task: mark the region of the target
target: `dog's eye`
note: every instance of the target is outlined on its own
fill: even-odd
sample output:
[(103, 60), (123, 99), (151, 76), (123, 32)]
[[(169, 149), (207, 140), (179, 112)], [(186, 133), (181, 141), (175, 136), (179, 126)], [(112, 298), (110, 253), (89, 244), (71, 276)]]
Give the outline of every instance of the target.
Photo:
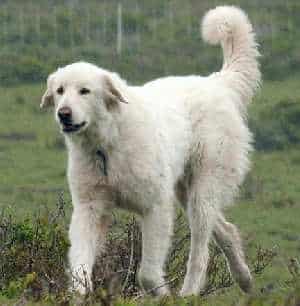
[(57, 92), (60, 96), (61, 95), (64, 93), (64, 89), (61, 85), (59, 88), (58, 86)]
[(87, 88), (81, 88), (79, 92), (81, 95), (86, 95), (90, 93), (90, 90)]

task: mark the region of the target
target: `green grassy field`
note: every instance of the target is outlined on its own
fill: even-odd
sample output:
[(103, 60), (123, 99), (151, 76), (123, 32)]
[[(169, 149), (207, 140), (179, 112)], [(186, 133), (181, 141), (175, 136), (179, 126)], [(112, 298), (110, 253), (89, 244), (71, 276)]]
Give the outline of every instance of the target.
[[(64, 275), (68, 245), (66, 232), (72, 207), (66, 179), (66, 167), (67, 159), (63, 139), (55, 125), (51, 111), (41, 111), (38, 106), (46, 84), (41, 83), (50, 72), (58, 67), (77, 60), (86, 60), (119, 72), (125, 79), (139, 83), (157, 76), (181, 74), (207, 74), (221, 67), (220, 49), (208, 45), (201, 41), (199, 31), (199, 19), (208, 8), (225, 3), (239, 6), (247, 12), (254, 26), (259, 44), (261, 69), (265, 80), (262, 89), (249, 109), (249, 125), (255, 137), (255, 151), (252, 156), (252, 170), (246, 180), (236, 205), (228, 210), (227, 217), (239, 226), (243, 237), (247, 259), (253, 270), (268, 264), (260, 273), (255, 273), (255, 290), (252, 296), (243, 295), (236, 285), (220, 289), (208, 295), (187, 299), (172, 298), (160, 301), (150, 298), (134, 300), (130, 294), (112, 301), (100, 290), (83, 302), (87, 304), (120, 305), (184, 305), (225, 306), (229, 305), (268, 306), (300, 306), (299, 267), (292, 269), (291, 264), (300, 260), (300, 75), (296, 75), (300, 68), (300, 16), (299, 12), (300, 2), (295, 0), (229, 0), (174, 0), (86, 1), (68, 0), (58, 1), (12, 0), (0, 2), (0, 84), (1, 88), (0, 109), (0, 305), (71, 305), (75, 303), (65, 290), (67, 281)], [(129, 237), (134, 229), (128, 228), (131, 216), (118, 214), (110, 235), (110, 241), (102, 266), (113, 257), (118, 262), (111, 265), (111, 270), (127, 269), (126, 262), (130, 252)], [(122, 52), (117, 50), (117, 7), (122, 2)], [(61, 203), (62, 195), (65, 203), (64, 214), (57, 218), (57, 205)], [(182, 271), (184, 254), (178, 253), (174, 263), (179, 262)], [(217, 270), (221, 278), (225, 265), (221, 260)], [(173, 261), (169, 273), (178, 274)], [(174, 238), (179, 239), (187, 233), (183, 230)]]
[[(181, 300), (164, 301), (166, 305), (241, 305), (243, 300), (248, 305), (286, 305), (282, 301), (287, 299), (292, 292), (297, 290), (296, 285), (290, 286), (289, 282), (294, 278), (289, 270), (289, 263), (294, 259), (299, 260), (300, 248), (300, 148), (297, 144), (297, 121), (286, 123), (286, 119), (279, 110), (282, 103), (294, 106), (286, 116), (298, 116), (296, 104), (300, 99), (300, 79), (296, 77), (280, 82), (266, 82), (261, 92), (250, 109), (249, 123), (253, 130), (262, 135), (257, 146), (266, 142), (273, 137), (273, 141), (268, 151), (258, 150), (252, 156), (253, 168), (245, 183), (235, 206), (228, 211), (228, 218), (238, 225), (244, 238), (247, 257), (250, 263), (254, 260), (258, 246), (274, 250), (277, 254), (270, 265), (261, 274), (255, 276), (256, 290), (251, 300), (240, 292), (237, 286), (221, 290), (210, 296), (187, 301)], [(30, 85), (2, 89), (2, 96), (0, 106), (0, 120), (1, 124), (0, 137), (0, 208), (12, 212), (16, 220), (23, 220), (25, 215), (30, 218), (37, 213), (53, 209), (57, 202), (60, 192), (64, 192), (68, 211), (72, 210), (65, 176), (66, 156), (63, 141), (54, 122), (52, 113), (41, 111), (39, 105), (44, 85)], [(16, 296), (11, 300), (4, 294), (0, 303), (14, 304)], [(157, 305), (154, 300), (146, 300), (144, 305)], [(127, 301), (127, 305), (137, 305), (133, 301)], [(125, 305), (123, 301), (115, 304)], [(138, 305), (143, 304), (139, 300)]]

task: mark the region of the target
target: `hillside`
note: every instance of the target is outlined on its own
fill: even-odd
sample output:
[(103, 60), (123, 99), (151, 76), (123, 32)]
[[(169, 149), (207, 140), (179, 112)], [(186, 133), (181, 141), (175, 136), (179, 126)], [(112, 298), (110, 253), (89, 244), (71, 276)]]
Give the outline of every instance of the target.
[[(210, 47), (202, 43), (199, 31), (199, 23), (205, 11), (214, 5), (223, 4), (224, 1), (210, 1), (186, 0), (183, 5), (181, 0), (161, 1), (157, 0), (99, 1), (92, 0), (83, 2), (75, 0), (61, 1), (28, 1), (13, 0), (0, 2), (0, 84), (7, 85), (43, 81), (48, 73), (57, 67), (76, 60), (84, 60), (94, 62), (101, 66), (117, 71), (129, 81), (139, 83), (161, 75), (176, 74), (206, 74), (218, 69), (221, 64), (219, 48)], [(235, 0), (229, 3), (241, 6), (249, 15), (256, 29), (261, 46), (260, 50), (263, 55), (261, 61), (265, 79), (279, 80), (300, 69), (300, 34), (297, 30), (300, 26), (300, 2), (295, 0), (263, 0), (259, 1)], [(122, 36), (118, 36), (118, 3), (120, 8)]]

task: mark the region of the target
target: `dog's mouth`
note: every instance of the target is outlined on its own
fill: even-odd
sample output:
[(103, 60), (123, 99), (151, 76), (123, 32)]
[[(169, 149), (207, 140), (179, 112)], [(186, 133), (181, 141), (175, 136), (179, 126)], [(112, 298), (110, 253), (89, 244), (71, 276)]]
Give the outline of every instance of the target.
[(63, 132), (68, 133), (72, 133), (77, 132), (83, 128), (86, 125), (86, 121), (83, 121), (83, 122), (79, 124), (67, 123), (62, 124), (62, 128)]

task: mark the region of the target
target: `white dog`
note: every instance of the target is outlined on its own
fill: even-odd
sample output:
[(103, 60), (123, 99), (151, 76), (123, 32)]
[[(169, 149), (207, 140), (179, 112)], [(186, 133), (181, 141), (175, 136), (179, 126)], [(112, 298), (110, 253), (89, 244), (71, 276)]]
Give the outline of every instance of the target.
[(68, 168), (68, 178), (74, 208), (70, 229), (71, 248), (69, 253), (70, 267), (78, 275), (74, 285), (79, 292), (85, 293), (87, 288), (92, 288), (91, 275), (95, 258), (103, 246), (112, 208), (122, 208), (140, 215), (143, 239), (142, 256), (139, 278), (142, 287), (146, 290), (155, 287), (155, 294), (169, 294), (164, 279), (164, 265), (170, 244), (173, 229), (174, 203), (179, 202), (186, 208), (191, 231), (191, 244), (188, 264), (181, 295), (197, 294), (204, 285), (208, 259), (208, 245), (212, 235), (223, 250), (233, 275), (244, 291), (251, 290), (251, 276), (245, 261), (238, 232), (234, 225), (223, 219), (222, 210), (231, 203), (249, 168), (248, 154), (251, 149), (251, 135), (245, 123), (246, 108), (259, 85), (260, 75), (257, 59), (259, 55), (252, 27), (246, 15), (239, 8), (222, 6), (208, 12), (203, 21), (202, 30), (203, 39), (213, 44), (221, 43), (225, 55), (222, 70), (207, 77), (194, 76), (161, 78), (139, 87), (128, 86), (118, 75), (84, 62), (75, 63), (58, 70), (49, 76), (47, 90), (43, 96), (41, 106), (54, 105), (56, 118), (65, 137), (69, 155)]

